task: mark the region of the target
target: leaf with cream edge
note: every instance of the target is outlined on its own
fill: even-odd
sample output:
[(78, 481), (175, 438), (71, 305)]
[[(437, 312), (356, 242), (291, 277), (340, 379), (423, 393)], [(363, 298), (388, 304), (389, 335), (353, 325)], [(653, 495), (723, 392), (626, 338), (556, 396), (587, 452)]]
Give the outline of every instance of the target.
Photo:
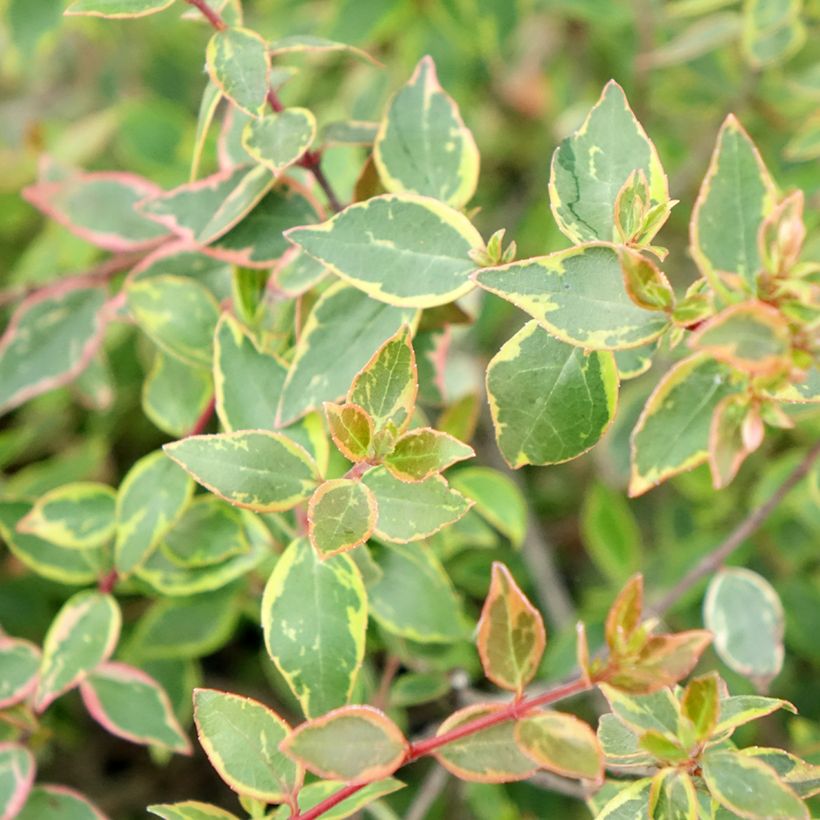
[(219, 807), (198, 801), (183, 801), (172, 804), (155, 804), (147, 807), (147, 811), (166, 820), (239, 820), (237, 816)]
[(318, 36), (307, 34), (297, 34), (283, 37), (269, 44), (268, 48), (271, 56), (278, 56), (283, 54), (326, 53), (340, 53), (347, 54), (375, 66), (381, 66), (382, 64), (366, 52), (355, 46)]
[(690, 723), (695, 741), (706, 741), (714, 731), (718, 718), (720, 708), (719, 699), (720, 681), (717, 672), (692, 679), (685, 688), (680, 698), (682, 719)]
[(750, 301), (730, 306), (699, 327), (689, 338), (689, 345), (695, 350), (706, 352), (716, 359), (753, 376), (774, 375), (788, 370), (791, 365), (790, 355), (791, 337), (788, 323), (781, 312), (776, 308), (764, 302)]
[(703, 464), (708, 459), (709, 435), (713, 412), (723, 398), (740, 389), (733, 384), (731, 370), (705, 353), (698, 353), (676, 365), (664, 375), (649, 398), (633, 431), (631, 438), (632, 458), (629, 493), (632, 497), (640, 495), (672, 476)]
[(768, 682), (781, 672), (784, 660), (784, 631), (785, 614), (779, 596), (770, 583), (757, 573), (741, 567), (722, 568), (710, 581), (703, 603), (704, 624), (714, 635), (714, 647), (719, 657), (735, 672), (758, 682)]
[(178, 519), (193, 495), (194, 484), (188, 475), (160, 451), (156, 451), (135, 462), (119, 486), (116, 504), (116, 536), (114, 548), (115, 567), (121, 576), (129, 574), (146, 559), (157, 546), (164, 535)]
[(63, 13), (67, 16), (80, 15), (94, 16), (113, 19), (142, 17), (162, 11), (170, 6), (175, 0), (74, 0)]
[(515, 723), (514, 736), (520, 748), (541, 767), (565, 777), (602, 781), (604, 776), (604, 758), (598, 739), (588, 724), (573, 715), (554, 711), (543, 711), (520, 719)]
[(89, 590), (85, 590), (75, 594), (64, 604), (52, 622), (45, 637), (38, 683), (33, 703), (36, 712), (43, 712), (52, 701), (78, 684), (95, 668), (110, 657), (118, 642), (121, 624), (121, 614), (117, 602), (111, 595)]
[(439, 83), (434, 62), (430, 56), (424, 56), (417, 65), (409, 81), (394, 95), (382, 120), (374, 143), (374, 160), (384, 187), (391, 193), (414, 193), (433, 197), (457, 209), (463, 208), (474, 195), (478, 180), (480, 157), (473, 135), (464, 123), (456, 103), (448, 96)]
[(222, 98), (222, 94), (218, 87), (209, 79), (202, 94), (198, 114), (189, 181), (194, 183), (198, 176), (207, 139), (216, 111)]
[(116, 495), (112, 487), (96, 482), (77, 482), (61, 486), (39, 497), (28, 514), (17, 523), (18, 531), (41, 538), (68, 549), (86, 549), (100, 546), (109, 540), (114, 533), (116, 525), (115, 513)]
[(655, 147), (636, 118), (621, 87), (611, 80), (604, 88), (600, 98), (578, 130), (559, 145), (552, 157), (549, 186), (550, 202), (553, 215), (561, 231), (575, 244), (597, 240), (610, 241), (617, 240), (614, 211), (617, 194), (634, 170), (641, 170), (646, 175), (652, 204), (660, 204), (669, 201), (668, 183)]
[(81, 238), (97, 246), (116, 253), (146, 250), (157, 244), (167, 233), (163, 226), (157, 224), (138, 211), (135, 206), (145, 198), (161, 195), (161, 189), (153, 183), (136, 175), (120, 172), (75, 173), (61, 180), (40, 182), (23, 190), (22, 195), (31, 204)]
[(267, 45), (260, 35), (249, 29), (235, 27), (216, 32), (208, 43), (206, 54), (206, 66), (212, 81), (232, 103), (250, 115), (258, 117), (265, 109), (269, 74), (271, 66)]
[(206, 245), (224, 237), (248, 215), (270, 190), (275, 180), (273, 174), (265, 166), (248, 164), (228, 168), (194, 182), (185, 183), (174, 189), (145, 198), (138, 204), (138, 211), (146, 217), (158, 223), (180, 238), (197, 245)]
[(88, 366), (100, 345), (107, 322), (105, 288), (85, 280), (57, 283), (30, 296), (20, 303), (0, 338), (0, 414), (6, 413), (36, 396), (69, 383)]
[(344, 705), (349, 701), (364, 657), (367, 620), (367, 595), (358, 569), (349, 557), (343, 554), (321, 560), (305, 537), (292, 543), (278, 560), (265, 588), (261, 616), (266, 649), (301, 705), (307, 717), (312, 717)]
[[(405, 787), (405, 784), (393, 777), (388, 777), (368, 784), (357, 789), (354, 793), (322, 813), (323, 820), (341, 820), (353, 816), (371, 803)], [(298, 796), (299, 809), (304, 813), (318, 805), (322, 801), (334, 795), (348, 784), (335, 780), (322, 780), (308, 784), (301, 789)], [(291, 816), (289, 807), (281, 806), (270, 816), (271, 820), (287, 820)]]
[(369, 454), (374, 434), (374, 427), (372, 418), (358, 405), (347, 403), (341, 405), (325, 402), (324, 407), (329, 431), (334, 443), (341, 454), (351, 461), (356, 462), (366, 460)]
[(342, 282), (338, 282), (327, 289), (315, 305), (303, 327), (282, 393), (278, 414), (278, 423), (285, 426), (326, 401), (335, 401), (346, 394), (354, 377), (367, 363), (377, 349), (406, 323), (413, 324), (417, 321), (418, 310), (406, 308), (400, 308), (370, 299), (366, 294)]
[(652, 782), (651, 778), (642, 778), (631, 783), (621, 790), (604, 805), (596, 815), (596, 820), (634, 820), (638, 818), (645, 820), (648, 816), (649, 799)]
[(118, 662), (109, 662), (98, 665), (80, 684), (80, 691), (85, 705), (92, 717), (111, 733), (134, 743), (160, 747), (184, 754), (191, 754), (191, 744), (174, 715), (171, 703), (165, 691), (155, 680), (140, 669)]
[(516, 469), (528, 464), (544, 465), (564, 462), (577, 457), (595, 445), (613, 420), (618, 396), (618, 371), (611, 351), (588, 352), (555, 339), (536, 322), (530, 321), (506, 343), (488, 365), (486, 378), (487, 394), (499, 449), (508, 465)]
[(800, 797), (804, 799), (816, 796), (820, 791), (820, 766), (804, 761), (781, 749), (761, 747), (750, 747), (740, 750), (741, 754), (761, 761), (775, 770), (783, 783), (790, 788)]
[(269, 803), (281, 803), (299, 791), (304, 775), (302, 768), (279, 751), (279, 746), (292, 731), (290, 725), (275, 712), (256, 700), (242, 696), (209, 689), (194, 689), (194, 714), (199, 740), (211, 763), (224, 781), (239, 794)]
[(370, 489), (360, 481), (342, 478), (324, 482), (314, 493), (310, 500), (307, 513), (309, 540), (321, 558), (348, 551), (365, 542), (372, 534), (377, 518), (376, 501)]
[(0, 816), (6, 820), (12, 820), (17, 817), (24, 805), (34, 782), (36, 771), (36, 762), (31, 752), (24, 746), (9, 742), (0, 742)]
[(520, 695), (536, 673), (546, 645), (546, 633), (541, 615), (519, 588), (506, 566), (498, 562), (493, 562), (490, 588), (481, 613), (477, 629), (476, 643), (486, 677), (499, 687), (511, 690)]
[(26, 699), (36, 686), (38, 673), (41, 661), (41, 654), (39, 648), (28, 641), (0, 635), (0, 704), (0, 709), (4, 709)]
[(407, 543), (425, 538), (463, 517), (473, 504), (448, 486), (446, 480), (438, 475), (433, 475), (421, 482), (409, 483), (397, 479), (384, 468), (380, 467), (369, 471), (361, 479), (371, 490), (375, 496), (378, 508), (378, 517), (374, 533), (384, 540), (399, 543)]
[(519, 307), (535, 319), (551, 334), (566, 343), (592, 350), (619, 350), (642, 346), (660, 336), (669, 327), (669, 320), (663, 312), (646, 310), (636, 305), (626, 290), (620, 258), (632, 256), (638, 252), (604, 243), (593, 243), (501, 266), (484, 268), (475, 272), (472, 277), (478, 285)]
[[(696, 820), (699, 816), (699, 797), (691, 776), (685, 771), (671, 767), (659, 771), (653, 779), (649, 797), (650, 817), (655, 818), (677, 818), (689, 820)], [(702, 798), (706, 800), (706, 796), (701, 793)]]
[(143, 383), (141, 399), (142, 409), (148, 419), (159, 429), (171, 436), (178, 437), (190, 434), (208, 406), (213, 395), (213, 385), (210, 372), (203, 367), (190, 365), (160, 350), (156, 350), (154, 362)]
[(49, 817), (65, 820), (108, 820), (104, 814), (83, 795), (74, 790), (62, 785), (46, 784), (33, 787), (22, 810), (16, 815), (15, 820), (42, 820)]
[(316, 121), (312, 112), (307, 109), (295, 107), (269, 114), (261, 118), (249, 121), (245, 126), (242, 135), (242, 146), (256, 161), (266, 166), (276, 175), (295, 162), (308, 150), (316, 136)]
[(781, 709), (785, 709), (793, 714), (797, 713), (796, 707), (789, 702), (781, 699), (749, 695), (724, 697), (719, 704), (718, 719), (713, 732), (715, 736), (730, 736), (736, 728), (770, 714)]
[(347, 401), (361, 407), (372, 419), (377, 433), (384, 428), (399, 433), (404, 432), (410, 422), (415, 405), (418, 387), (418, 378), (410, 328), (405, 325), (379, 348), (354, 379), (348, 392)]
[(315, 463), (306, 451), (283, 434), (260, 430), (189, 437), (163, 447), (164, 451), (199, 483), (207, 489), (232, 504), (259, 512), (272, 512), (289, 510), (310, 496), (319, 479)]
[(391, 474), (402, 481), (413, 482), (423, 481), (431, 476), (442, 472), (455, 463), (476, 456), (473, 448), (450, 435), (428, 427), (413, 429), (403, 434), (396, 442), (391, 453), (383, 461), (385, 467)]
[(690, 226), (691, 253), (701, 271), (710, 281), (719, 283), (724, 274), (736, 275), (747, 291), (754, 292), (756, 278), (761, 266), (758, 232), (763, 221), (776, 205), (776, 188), (755, 146), (734, 115), (729, 115), (720, 129), (712, 158), (695, 203)]
[(401, 307), (425, 308), (448, 303), (468, 293), (474, 287), (468, 276), (476, 267), (468, 253), (484, 246), (481, 236), (465, 216), (432, 198), (408, 194), (387, 194), (352, 205), (321, 225), (293, 228), (285, 233), (288, 239), (322, 262), (335, 274), (377, 300)]
[(138, 325), (163, 351), (187, 364), (210, 368), (211, 364), (214, 329), (219, 318), (219, 306), (214, 296), (203, 284), (189, 277), (161, 275), (130, 282), (125, 289), (128, 308)]
[(281, 744), (282, 750), (309, 770), (323, 778), (335, 778), (355, 783), (364, 783), (381, 779), (388, 776), (400, 766), (409, 747), (400, 729), (382, 712), (370, 706), (345, 706), (300, 725)]
[[(450, 742), (435, 751), (434, 755), (440, 764), (452, 774), (463, 780), (484, 783), (505, 783), (528, 779), (537, 771), (538, 765), (522, 751), (514, 737), (515, 721), (508, 720)], [(457, 711), (445, 720), (438, 729), (436, 736), (441, 736), (462, 726), (505, 709), (501, 704), (474, 704)]]
[(791, 820), (808, 820), (810, 815), (807, 808), (791, 788), (785, 785), (772, 768), (761, 761), (733, 750), (708, 750), (701, 758), (703, 777), (714, 799), (731, 812), (743, 817), (787, 818)]

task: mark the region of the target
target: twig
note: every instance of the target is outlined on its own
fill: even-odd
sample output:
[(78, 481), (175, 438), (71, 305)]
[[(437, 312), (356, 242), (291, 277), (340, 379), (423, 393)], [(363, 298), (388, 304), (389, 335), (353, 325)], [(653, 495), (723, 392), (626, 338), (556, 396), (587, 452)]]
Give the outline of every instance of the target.
[(582, 784), (567, 778), (561, 777), (545, 771), (540, 771), (528, 778), (527, 783), (554, 792), (578, 799), (582, 800), (586, 800), (594, 790), (585, 788)]
[(385, 661), (379, 686), (372, 700), (372, 706), (381, 710), (386, 710), (389, 701), (390, 687), (401, 665), (400, 659), (394, 655), (388, 655)]
[(420, 786), (416, 795), (404, 815), (404, 820), (424, 820), (428, 816), (428, 812), (446, 786), (449, 778), (449, 773), (441, 766), (435, 764)]
[(226, 30), (228, 27), (218, 12), (217, 12), (204, 0), (185, 0), (191, 5), (198, 9), (205, 17), (215, 30), (220, 31)]
[(215, 410), (215, 396), (213, 396), (208, 403), (187, 435), (192, 436), (199, 435), (205, 430), (213, 415)]
[(717, 548), (707, 555), (694, 567), (670, 590), (648, 609), (647, 615), (651, 617), (661, 617), (699, 581), (717, 571), (733, 552), (737, 550), (765, 521), (793, 488), (804, 478), (820, 455), (820, 442), (817, 442), (809, 451), (800, 463), (766, 502), (751, 513)]

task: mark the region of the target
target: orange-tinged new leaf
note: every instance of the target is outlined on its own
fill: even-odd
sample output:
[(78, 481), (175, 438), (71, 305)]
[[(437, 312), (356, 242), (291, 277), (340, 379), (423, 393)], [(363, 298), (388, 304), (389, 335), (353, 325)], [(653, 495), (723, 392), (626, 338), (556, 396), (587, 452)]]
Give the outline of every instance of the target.
[(639, 574), (632, 577), (626, 584), (616, 598), (610, 609), (606, 620), (605, 631), (606, 642), (612, 652), (625, 648), (627, 642), (639, 625), (643, 608), (643, 576)]
[(354, 403), (336, 404), (325, 401), (324, 408), (330, 434), (334, 443), (341, 454), (351, 461), (356, 462), (366, 460), (370, 452), (375, 432), (372, 418), (364, 409)]
[(695, 739), (699, 741), (705, 740), (710, 737), (717, 723), (720, 708), (719, 697), (719, 678), (716, 672), (690, 680), (681, 697), (681, 705), (682, 715), (690, 721), (695, 731)]
[(492, 571), (492, 582), (478, 623), (477, 645), (486, 677), (497, 685), (520, 693), (536, 672), (546, 644), (546, 633), (540, 613), (529, 601), (517, 585), (505, 565), (495, 561)]
[(601, 780), (604, 774), (604, 756), (597, 737), (588, 724), (573, 715), (554, 711), (546, 711), (520, 719), (516, 724), (514, 735), (519, 747), (540, 766), (555, 773), (566, 777)]
[(329, 712), (321, 717), (298, 726), (280, 745), (281, 750), (319, 777), (358, 783), (372, 782), (388, 776), (400, 766), (408, 749), (408, 744), (399, 728), (382, 712), (370, 706), (347, 706)]

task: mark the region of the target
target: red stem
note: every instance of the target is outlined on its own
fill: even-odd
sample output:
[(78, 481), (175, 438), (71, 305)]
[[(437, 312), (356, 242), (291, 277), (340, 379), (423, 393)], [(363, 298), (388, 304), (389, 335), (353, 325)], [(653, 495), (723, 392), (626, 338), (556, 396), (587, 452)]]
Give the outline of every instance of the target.
[(199, 435), (205, 430), (213, 415), (215, 410), (215, 396), (213, 396), (190, 431), (187, 435), (190, 436)]
[[(561, 700), (590, 689), (593, 684), (582, 677), (566, 684), (554, 688), (540, 695), (527, 699), (516, 700), (499, 710), (438, 736), (411, 743), (399, 768), (433, 752), (441, 747), (477, 732), (512, 719), (517, 719), (539, 707)], [(314, 820), (366, 786), (367, 782), (347, 785), (306, 812), (294, 815), (290, 820)]]
[(191, 5), (198, 9), (208, 21), (215, 30), (220, 31), (226, 30), (228, 27), (218, 12), (211, 8), (205, 0), (185, 0)]

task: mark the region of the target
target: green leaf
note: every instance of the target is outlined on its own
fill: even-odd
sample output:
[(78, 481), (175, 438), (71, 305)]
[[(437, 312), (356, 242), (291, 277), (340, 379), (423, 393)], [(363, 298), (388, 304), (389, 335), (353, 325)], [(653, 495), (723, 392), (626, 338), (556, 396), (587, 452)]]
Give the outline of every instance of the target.
[(82, 681), (87, 675), (112, 654), (119, 638), (121, 619), (120, 609), (115, 599), (108, 594), (88, 590), (77, 593), (66, 602), (55, 617), (45, 637), (39, 679), (34, 699), (34, 708), (39, 712), (44, 711), (52, 701)]
[(519, 747), (541, 767), (560, 775), (568, 777), (602, 780), (604, 773), (604, 761), (602, 752), (595, 733), (586, 723), (573, 715), (554, 711), (545, 711), (524, 718), (516, 722), (514, 735)]
[(443, 471), (456, 462), (474, 457), (475, 453), (472, 448), (450, 435), (430, 428), (417, 428), (406, 433), (398, 439), (392, 451), (384, 460), (384, 466), (392, 475), (401, 480), (411, 482), (423, 481), (433, 475)]
[(115, 514), (116, 494), (109, 486), (95, 482), (77, 482), (59, 487), (40, 497), (26, 516), (17, 523), (18, 531), (41, 538), (62, 547), (72, 549), (86, 549), (100, 546), (109, 540), (116, 527)]
[(0, 709), (4, 709), (26, 699), (36, 685), (36, 680), (40, 665), (41, 655), (38, 647), (27, 641), (0, 635)]
[(451, 488), (441, 476), (435, 475), (420, 482), (406, 483), (394, 477), (383, 468), (376, 468), (365, 474), (362, 480), (371, 490), (375, 496), (378, 508), (378, 518), (374, 532), (379, 537), (385, 540), (398, 543), (407, 543), (425, 538), (462, 517), (473, 504)]
[(222, 779), (235, 791), (241, 795), (272, 803), (283, 802), (300, 789), (304, 773), (301, 768), (279, 751), (280, 744), (291, 732), (290, 726), (275, 712), (256, 700), (241, 696), (208, 689), (194, 689), (195, 719), (200, 742), (210, 761)]
[(405, 325), (380, 347), (353, 380), (346, 400), (361, 407), (373, 420), (376, 432), (388, 428), (402, 433), (409, 424), (415, 405), (418, 386), (418, 379), (410, 329)]
[(341, 405), (325, 402), (324, 408), (330, 434), (338, 450), (351, 461), (358, 462), (366, 459), (370, 453), (374, 432), (373, 419), (358, 405), (347, 403)]
[(797, 162), (814, 160), (820, 158), (820, 115), (816, 114), (807, 118), (797, 129), (787, 143), (783, 154), (788, 160)]
[(809, 813), (806, 807), (793, 791), (782, 782), (772, 768), (761, 761), (734, 751), (721, 751), (713, 750), (705, 753), (701, 759), (703, 776), (713, 797), (724, 807), (742, 817), (755, 818), (809, 818)]
[(128, 472), (119, 487), (116, 504), (116, 514), (115, 567), (120, 576), (128, 575), (148, 557), (171, 526), (177, 521), (193, 495), (194, 484), (185, 472), (159, 451), (155, 451), (136, 462)]
[(17, 817), (29, 794), (34, 781), (36, 769), (36, 762), (30, 751), (23, 746), (8, 742), (0, 742), (0, 816), (11, 819)]
[(208, 44), (206, 54), (206, 66), (211, 79), (228, 99), (245, 112), (258, 117), (265, 108), (269, 74), (271, 65), (267, 45), (260, 35), (249, 29), (233, 27), (215, 33)]
[(374, 146), (374, 159), (383, 185), (391, 193), (414, 193), (433, 197), (455, 208), (463, 208), (475, 193), (479, 172), (479, 152), (471, 132), (465, 125), (457, 105), (440, 86), (432, 57), (426, 55), (418, 64), (408, 83), (394, 96), (381, 122)]
[(806, 762), (783, 750), (763, 747), (749, 747), (740, 751), (740, 753), (761, 761), (773, 768), (782, 781), (791, 788), (803, 799), (814, 796), (820, 791), (820, 766)]
[(177, 598), (162, 598), (153, 603), (141, 616), (135, 627), (128, 645), (128, 656), (143, 660), (196, 658), (210, 654), (220, 648), (231, 638), (240, 615), (240, 601), (235, 587), (228, 586), (213, 592)]
[(33, 787), (23, 808), (16, 816), (16, 820), (43, 820), (48, 817), (59, 818), (59, 820), (103, 820), (104, 816), (89, 800), (79, 793), (65, 786), (59, 785), (38, 785)]
[(665, 764), (680, 764), (689, 759), (689, 752), (683, 748), (679, 740), (669, 738), (665, 735), (655, 730), (649, 730), (639, 737), (639, 746), (648, 752), (655, 760)]
[(360, 481), (342, 478), (324, 482), (312, 496), (308, 508), (308, 531), (311, 544), (322, 559), (352, 549), (367, 540), (373, 532), (377, 516), (376, 501), (370, 489)]
[(285, 752), (315, 774), (323, 778), (338, 778), (349, 782), (364, 783), (386, 777), (400, 765), (408, 749), (408, 744), (398, 727), (382, 712), (370, 706), (345, 706), (299, 726), (280, 745)]
[(321, 53), (344, 53), (376, 66), (382, 65), (366, 52), (352, 45), (309, 34), (298, 34), (286, 36), (270, 43), (268, 47), (272, 57), (284, 54)]
[(380, 123), (376, 122), (357, 120), (328, 121), (322, 128), (320, 134), (320, 141), (324, 146), (343, 145), (360, 145), (371, 146), (376, 138)]
[(713, 413), (721, 399), (735, 391), (729, 369), (706, 354), (697, 354), (676, 365), (666, 373), (648, 400), (632, 433), (632, 460), (629, 496), (640, 495), (670, 477), (704, 463), (708, 459), (709, 432)]
[(702, 273), (709, 279), (722, 274), (738, 274), (749, 290), (753, 288), (761, 264), (758, 236), (760, 226), (776, 204), (776, 192), (774, 184), (757, 150), (748, 135), (733, 115), (729, 115), (721, 127), (709, 168), (701, 186), (692, 214), (691, 229), (691, 252)]
[[(374, 801), (405, 787), (405, 784), (395, 778), (389, 777), (366, 785), (322, 814), (323, 820), (342, 820), (355, 814)], [(305, 812), (319, 804), (323, 800), (336, 793), (346, 785), (343, 781), (324, 780), (309, 784), (301, 789), (298, 796), (298, 804), (301, 811)], [(281, 807), (271, 816), (276, 820), (286, 820), (290, 816), (288, 807)]]
[(192, 436), (164, 446), (165, 452), (200, 484), (230, 503), (260, 512), (270, 512), (290, 509), (310, 496), (318, 481), (316, 465), (306, 451), (283, 434), (259, 430), (210, 435)]
[(464, 215), (433, 199), (409, 194), (378, 196), (350, 206), (327, 222), (315, 227), (299, 227), (286, 232), (288, 239), (322, 262), (334, 273), (375, 299), (398, 306), (421, 308), (446, 304), (469, 292), (473, 286), (468, 276), (475, 266), (468, 251), (484, 246), (481, 237)]
[(688, 773), (674, 768), (669, 768), (661, 771), (655, 776), (650, 797), (650, 815), (653, 820), (698, 820), (700, 815), (698, 796), (692, 779)]
[(172, 276), (156, 276), (131, 282), (126, 289), (128, 308), (141, 329), (164, 351), (188, 364), (211, 367), (213, 334), (219, 317), (219, 306), (210, 291), (198, 282), (188, 277)]
[(612, 80), (605, 87), (600, 98), (578, 130), (559, 145), (552, 158), (549, 187), (552, 212), (561, 231), (575, 244), (596, 240), (617, 241), (614, 218), (615, 201), (621, 188), (635, 169), (643, 171), (648, 181), (652, 204), (668, 202), (668, 184), (656, 150), (632, 111), (621, 87)]
[(209, 79), (203, 92), (200, 103), (197, 120), (196, 134), (194, 144), (189, 181), (193, 182), (197, 179), (207, 138), (218, 106), (222, 98), (221, 90)]
[(309, 718), (348, 703), (364, 656), (367, 619), (367, 595), (358, 570), (348, 555), (337, 555), (322, 561), (305, 538), (293, 542), (279, 559), (266, 586), (262, 603), (262, 622), (267, 650)]
[(370, 551), (373, 560), (380, 571), (378, 577), (367, 582), (367, 591), (371, 616), (388, 632), (422, 643), (452, 643), (468, 636), (470, 628), (452, 584), (443, 567), (425, 544), (402, 545), (398, 544), (371, 544)]
[(118, 253), (148, 249), (157, 243), (167, 232), (134, 208), (143, 199), (161, 194), (161, 189), (144, 178), (132, 174), (119, 172), (74, 173), (60, 180), (40, 182), (23, 190), (22, 195), (28, 202), (84, 240), (107, 250)]
[(155, 804), (147, 807), (147, 811), (166, 820), (239, 820), (235, 815), (219, 807), (197, 801), (185, 801), (172, 804)]
[(507, 300), (532, 316), (551, 334), (566, 343), (594, 350), (619, 350), (644, 345), (661, 335), (668, 326), (668, 319), (662, 312), (645, 310), (634, 303), (626, 290), (620, 256), (637, 252), (597, 242), (498, 267), (483, 268), (474, 274), (475, 283)]
[(609, 581), (619, 586), (640, 569), (642, 551), (640, 530), (635, 516), (621, 493), (614, 491), (604, 484), (596, 481), (586, 492), (580, 518), (581, 533), (584, 544), (594, 564)]
[(607, 700), (614, 715), (628, 727), (638, 734), (653, 730), (672, 738), (676, 737), (679, 724), (680, 708), (677, 700), (669, 689), (662, 689), (647, 695), (632, 695), (603, 683), (601, 690)]
[(275, 180), (269, 169), (260, 165), (243, 164), (232, 167), (200, 180), (184, 184), (172, 190), (144, 199), (139, 206), (139, 212), (163, 226), (182, 239), (200, 245), (206, 245), (224, 237), (250, 213), (270, 190)]
[(314, 307), (303, 328), (283, 390), (279, 410), (279, 422), (286, 425), (327, 401), (334, 401), (346, 394), (352, 380), (382, 344), (399, 330), (404, 323), (414, 323), (418, 311), (390, 306), (371, 299), (363, 292), (339, 282), (328, 288)]
[(694, 730), (694, 740), (699, 742), (704, 741), (712, 735), (717, 722), (720, 708), (719, 701), (719, 679), (716, 673), (692, 679), (685, 688), (681, 697), (681, 707), (682, 717), (691, 722)]
[(450, 682), (446, 674), (440, 672), (420, 673), (409, 672), (401, 675), (395, 679), (391, 687), (389, 701), (391, 708), (400, 708), (427, 703), (438, 700), (448, 694), (451, 689)]
[(515, 469), (527, 464), (546, 465), (570, 460), (589, 450), (600, 438), (613, 419), (618, 396), (618, 375), (613, 354), (608, 351), (588, 352), (555, 339), (535, 322), (531, 321), (506, 343), (491, 361), (487, 370), (487, 393), (499, 448), (506, 462)]
[(168, 8), (175, 0), (74, 0), (65, 11), (65, 15), (85, 15), (109, 18), (135, 18), (150, 15)]
[(643, 778), (632, 783), (622, 790), (606, 803), (596, 816), (596, 820), (645, 820), (648, 816), (649, 796), (652, 782), (651, 778)]
[[(438, 749), (434, 754), (439, 763), (458, 778), (474, 782), (493, 783), (503, 783), (529, 779), (539, 767), (531, 758), (524, 754), (514, 737), (515, 722), (508, 720), (455, 740)], [(440, 736), (474, 721), (488, 716), (503, 709), (504, 705), (488, 704), (473, 704), (454, 713), (442, 723), (436, 734)]]
[(185, 754), (191, 754), (191, 744), (177, 721), (167, 694), (155, 680), (141, 670), (123, 663), (109, 662), (97, 666), (80, 684), (80, 691), (85, 705), (91, 715), (106, 729), (113, 734), (135, 743), (161, 747)]
[(24, 300), (16, 310), (0, 339), (0, 414), (7, 412), (36, 396), (70, 382), (88, 365), (101, 342), (106, 321), (103, 310), (106, 298), (105, 290), (98, 286), (79, 285), (66, 282), (40, 291)]
[(168, 530), (163, 539), (161, 548), (170, 560), (185, 567), (202, 567), (220, 563), (233, 556), (250, 552), (250, 545), (244, 533), (242, 513), (238, 509), (228, 506), (212, 495), (206, 495), (195, 498), (177, 522)]
[(790, 360), (791, 336), (788, 323), (780, 311), (764, 302), (751, 301), (733, 305), (711, 318), (690, 337), (689, 344), (693, 349), (708, 353), (718, 360), (754, 376), (771, 375), (788, 370), (791, 364)]
[(143, 384), (141, 400), (144, 413), (159, 429), (173, 436), (187, 435), (197, 424), (213, 396), (213, 385), (210, 371), (203, 367), (190, 365), (157, 349), (152, 367)]
[(784, 610), (777, 593), (767, 581), (756, 573), (744, 568), (734, 567), (723, 569), (715, 575), (709, 585), (704, 601), (704, 624), (714, 635), (714, 647), (719, 656), (733, 671), (750, 678), (768, 682), (780, 672), (784, 658)]
[(779, 0), (775, 2), (763, 2), (763, 0), (750, 0), (744, 4), (743, 17), (742, 45), (748, 62), (757, 69), (783, 62), (802, 48), (807, 38), (806, 26), (801, 18), (802, 4), (791, 0)]
[(720, 701), (718, 721), (714, 729), (714, 736), (730, 735), (737, 727), (770, 714), (780, 709), (785, 709), (793, 713), (798, 710), (789, 702), (784, 700), (758, 696), (744, 695), (725, 698)]
[(645, 767), (654, 763), (653, 759), (639, 746), (637, 735), (617, 717), (613, 714), (609, 713), (601, 716), (598, 723), (597, 736), (608, 765), (616, 766), (620, 768)]
[(469, 499), (475, 502), (475, 510), (488, 522), (508, 538), (515, 547), (520, 547), (524, 540), (527, 528), (527, 506), (520, 489), (509, 477), (498, 471), (487, 467), (467, 467), (456, 472), (450, 480), (451, 485)]
[(636, 378), (649, 370), (653, 362), (653, 358), (658, 346), (657, 340), (641, 347), (618, 351), (614, 353), (620, 379), (622, 381)]
[(486, 677), (499, 687), (512, 690), (520, 695), (536, 673), (546, 645), (546, 633), (541, 615), (521, 591), (507, 568), (501, 562), (494, 562), (490, 587), (481, 614), (477, 630), (476, 643)]
[(309, 109), (295, 107), (276, 113), (269, 114), (259, 119), (249, 121), (245, 126), (242, 136), (242, 145), (252, 157), (269, 168), (276, 175), (298, 160), (308, 149), (316, 137), (316, 119)]
[(94, 582), (104, 571), (106, 564), (105, 552), (101, 549), (77, 550), (67, 550), (36, 537), (16, 532), (16, 524), (33, 508), (30, 502), (10, 499), (0, 501), (0, 534), (11, 552), (19, 561), (39, 575), (62, 584), (83, 585)]
[(286, 295), (293, 297), (303, 295), (327, 277), (327, 270), (323, 264), (306, 253), (291, 246), (291, 252), (283, 256), (274, 272), (275, 285)]

